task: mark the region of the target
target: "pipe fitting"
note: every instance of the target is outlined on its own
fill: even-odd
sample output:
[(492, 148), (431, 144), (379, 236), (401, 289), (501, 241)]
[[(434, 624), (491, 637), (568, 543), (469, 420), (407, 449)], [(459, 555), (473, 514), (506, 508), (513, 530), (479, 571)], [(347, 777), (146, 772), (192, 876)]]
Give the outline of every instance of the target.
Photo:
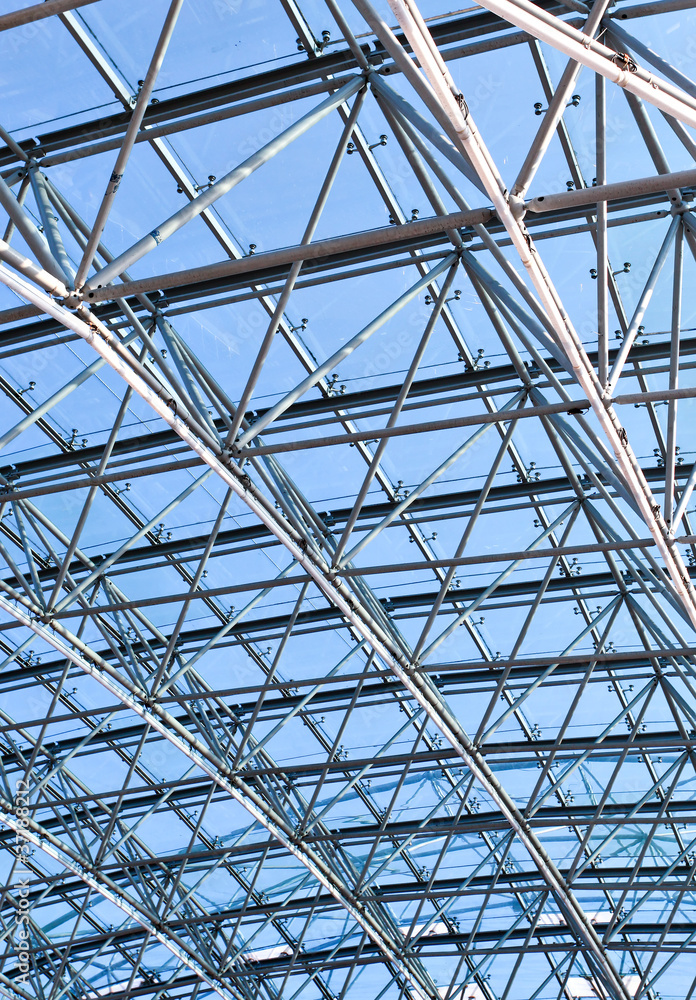
[(527, 213), (527, 206), (525, 200), (518, 195), (510, 194), (508, 198), (508, 202), (512, 215), (518, 222), (522, 222)]

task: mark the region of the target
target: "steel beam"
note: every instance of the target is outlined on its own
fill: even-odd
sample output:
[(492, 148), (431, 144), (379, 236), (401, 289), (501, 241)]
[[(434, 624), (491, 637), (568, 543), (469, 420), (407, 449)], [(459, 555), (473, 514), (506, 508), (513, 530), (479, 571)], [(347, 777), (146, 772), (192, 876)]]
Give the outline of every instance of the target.
[[(331, 601), (388, 665), (457, 751), (469, 769), (504, 813), (509, 824), (524, 845), (566, 916), (593, 956), (602, 977), (609, 983), (616, 997), (625, 997), (623, 986), (616, 976), (594, 929), (542, 845), (458, 722), (445, 708), (435, 687), (424, 677), (419, 676), (381, 632), (363, 620), (364, 613), (308, 557), (295, 539), (280, 527), (241, 481), (241, 477), (225, 465), (192, 436), (181, 420), (163, 405), (141, 381), (122, 364), (106, 342), (100, 341), (84, 323), (10, 275), (1, 274), (3, 281), (56, 317), (90, 343), (180, 436), (198, 453), (274, 532)], [(402, 963), (394, 958), (394, 949), (351, 907), (351, 913), (370, 936), (377, 940), (384, 954), (399, 967)], [(131, 704), (134, 711), (140, 706)], [(5, 608), (12, 615), (10, 605)], [(404, 972), (412, 980), (410, 972)]]
[(67, 11), (76, 9), (95, 2), (95, 0), (44, 0), (44, 2), (35, 4), (15, 11), (0, 15), (0, 32), (27, 24)]

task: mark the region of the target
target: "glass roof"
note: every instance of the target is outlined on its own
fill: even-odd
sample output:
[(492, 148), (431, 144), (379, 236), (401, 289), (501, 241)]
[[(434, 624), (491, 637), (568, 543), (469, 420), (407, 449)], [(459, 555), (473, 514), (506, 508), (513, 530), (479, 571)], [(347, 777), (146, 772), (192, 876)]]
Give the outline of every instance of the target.
[(121, 997), (257, 1000), (689, 1000), (694, 994), (696, 831), (696, 626), (694, 498), (696, 191), (696, 17), (691, 0), (493, 0), (456, 10), (435, 0), (46, 0), (34, 6), (6, 0), (0, 6), (0, 616), (0, 993), (15, 1000)]

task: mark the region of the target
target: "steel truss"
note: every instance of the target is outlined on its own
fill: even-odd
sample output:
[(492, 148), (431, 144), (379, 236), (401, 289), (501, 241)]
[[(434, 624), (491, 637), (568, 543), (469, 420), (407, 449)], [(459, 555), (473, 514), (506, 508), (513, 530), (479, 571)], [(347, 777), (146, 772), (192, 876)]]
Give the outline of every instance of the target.
[[(0, 842), (2, 863), (0, 993), (15, 998), (177, 997), (480, 1000), (692, 998), (696, 859), (696, 598), (695, 453), (687, 436), (696, 396), (694, 320), (696, 85), (660, 42), (692, 17), (690, 0), (643, 2), (491, 0), (457, 13), (420, 11), (414, 0), (389, 0), (389, 19), (368, 0), (326, 1), (322, 22), (290, 0), (258, 9), (275, 53), (297, 37), (297, 52), (214, 83), (184, 80), (211, 33), (253, 44), (242, 3), (153, 2), (133, 14), (151, 44), (137, 83), (119, 65), (119, 25), (107, 22), (108, 0), (50, 0), (0, 15), (0, 39), (15, 39), (16, 75), (43, 33), (68, 49), (97, 89), (116, 96), (99, 118), (69, 97), (64, 118), (35, 127), (9, 106), (0, 127), (1, 284), (0, 335)], [(287, 109), (279, 128), (264, 125), (277, 108)], [(222, 173), (232, 136), (244, 139)]]

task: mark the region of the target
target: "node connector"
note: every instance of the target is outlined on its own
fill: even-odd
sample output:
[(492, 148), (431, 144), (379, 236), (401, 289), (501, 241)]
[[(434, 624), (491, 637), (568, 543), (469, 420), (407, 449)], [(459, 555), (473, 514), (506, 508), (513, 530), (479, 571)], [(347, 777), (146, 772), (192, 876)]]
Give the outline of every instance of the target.
[(510, 210), (517, 221), (520, 221), (524, 219), (527, 210), (525, 200), (519, 196), (511, 194), (508, 199)]

